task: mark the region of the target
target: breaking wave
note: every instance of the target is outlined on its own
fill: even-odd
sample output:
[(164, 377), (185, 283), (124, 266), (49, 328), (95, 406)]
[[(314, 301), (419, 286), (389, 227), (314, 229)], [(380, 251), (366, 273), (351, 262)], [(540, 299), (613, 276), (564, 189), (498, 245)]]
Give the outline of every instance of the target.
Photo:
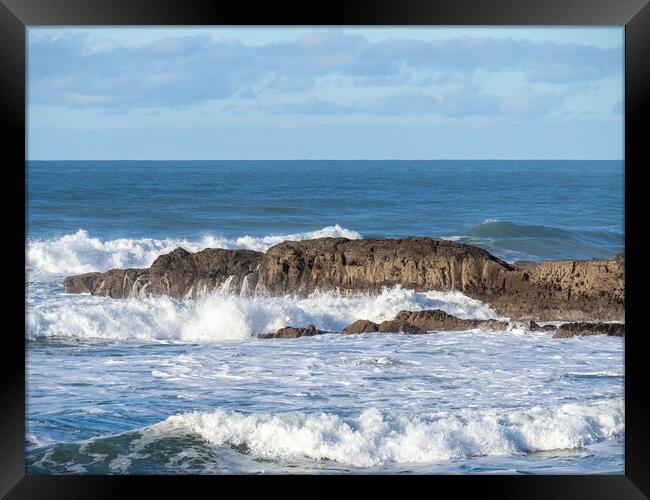
[(361, 238), (360, 233), (336, 225), (324, 227), (314, 231), (294, 234), (255, 236), (246, 235), (234, 239), (222, 238), (214, 236), (205, 236), (197, 240), (177, 239), (157, 239), (151, 238), (103, 240), (89, 235), (87, 231), (80, 229), (75, 233), (52, 239), (29, 239), (27, 246), (27, 259), (30, 272), (40, 274), (76, 274), (95, 271), (105, 271), (116, 268), (148, 267), (160, 255), (180, 246), (193, 252), (208, 248), (223, 248), (232, 249), (239, 248), (263, 251), (286, 240), (304, 240), (325, 237), (343, 237), (351, 239)]
[[(622, 400), (602, 400), (587, 404), (566, 404), (553, 408), (532, 407), (513, 410), (503, 409), (465, 409), (453, 412), (443, 411), (421, 416), (404, 413), (382, 413), (372, 408), (354, 416), (344, 417), (329, 413), (308, 413), (300, 412), (247, 414), (235, 411), (193, 412), (172, 416), (161, 422), (139, 430), (71, 445), (58, 445), (35, 454), (29, 468), (45, 467), (49, 470), (65, 471), (67, 462), (75, 468), (67, 472), (100, 472), (102, 467), (111, 472), (128, 473), (134, 461), (148, 460), (149, 465), (157, 462), (155, 455), (163, 448), (158, 473), (168, 470), (198, 473), (218, 469), (218, 462), (223, 459), (218, 450), (229, 450), (253, 459), (283, 464), (310, 461), (327, 461), (350, 467), (367, 468), (397, 463), (404, 464), (429, 463), (468, 457), (518, 455), (543, 451), (577, 449), (606, 440), (623, 438), (624, 432), (624, 406)], [(56, 450), (66, 446), (66, 453), (58, 454), (66, 461), (58, 464)]]
[(271, 332), (285, 326), (305, 326), (312, 323), (321, 329), (336, 331), (358, 319), (367, 319), (378, 322), (393, 318), (401, 310), (441, 309), (450, 314), (464, 318), (491, 319), (499, 317), (490, 306), (456, 291), (435, 291), (420, 293), (398, 287), (386, 288), (379, 294), (362, 294), (354, 296), (344, 296), (335, 292), (317, 292), (305, 297), (290, 296), (276, 297), (263, 296), (245, 297), (217, 291), (196, 300), (179, 301), (167, 296), (117, 300), (104, 297), (58, 293), (52, 296), (42, 292), (44, 297), (32, 301), (27, 313), (27, 339), (32, 340), (47, 337), (98, 338), (120, 340), (208, 341), (247, 338), (254, 334)]

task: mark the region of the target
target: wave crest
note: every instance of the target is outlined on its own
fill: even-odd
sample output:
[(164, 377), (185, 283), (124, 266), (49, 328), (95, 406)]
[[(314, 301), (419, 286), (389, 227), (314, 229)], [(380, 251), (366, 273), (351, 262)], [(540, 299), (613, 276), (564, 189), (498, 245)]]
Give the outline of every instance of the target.
[(137, 268), (148, 267), (160, 255), (180, 246), (193, 252), (208, 248), (247, 249), (259, 251), (265, 251), (269, 248), (286, 240), (304, 240), (325, 237), (343, 237), (351, 239), (358, 239), (362, 236), (355, 231), (335, 225), (308, 232), (294, 234), (257, 236), (246, 235), (234, 239), (222, 238), (214, 236), (205, 236), (197, 240), (177, 239), (159, 239), (149, 238), (131, 239), (127, 238), (106, 240), (90, 236), (86, 230), (80, 229), (75, 233), (52, 239), (33, 239), (28, 241), (27, 250), (28, 265), (31, 272), (39, 274), (77, 274), (95, 271), (105, 271), (115, 268)]
[(624, 249), (624, 239), (623, 234), (617, 232), (605, 230), (581, 230), (539, 225), (521, 224), (493, 219), (487, 219), (480, 225), (470, 229), (461, 235), (444, 236), (445, 239), (478, 246), (484, 248), (495, 255), (507, 261), (512, 262), (519, 259), (560, 259), (571, 258), (588, 259), (593, 257), (602, 258), (610, 258)]
[(358, 417), (346, 418), (326, 413), (308, 414), (297, 412), (281, 414), (260, 414), (246, 415), (235, 411), (195, 412), (171, 417), (149, 429), (153, 433), (195, 433), (213, 445), (243, 447), (254, 457), (275, 460), (305, 457), (318, 460), (325, 459), (356, 467), (369, 467), (392, 462), (419, 463), (473, 456), (507, 455), (561, 449), (572, 449), (621, 436), (624, 429), (624, 407), (622, 401), (607, 401), (590, 405), (566, 404), (552, 410), (536, 407), (525, 410), (509, 412), (496, 410), (464, 410), (456, 414), (442, 412), (425, 418), (404, 414), (382, 414), (374, 409), (363, 411)]
[(217, 291), (196, 300), (178, 301), (167, 296), (117, 300), (98, 296), (65, 294), (45, 295), (27, 309), (27, 339), (32, 340), (50, 337), (99, 338), (119, 340), (139, 340), (210, 341), (230, 339), (245, 339), (256, 333), (271, 332), (285, 326), (305, 326), (312, 323), (321, 329), (338, 331), (359, 318), (379, 322), (392, 318), (401, 310), (441, 309), (458, 317), (495, 320), (498, 316), (490, 306), (456, 291), (436, 291), (420, 293), (398, 287), (386, 288), (379, 294), (347, 296), (334, 292), (316, 292), (305, 298), (294, 296), (272, 297), (266, 296), (244, 297)]
[(168, 417), (163, 421), (141, 429), (79, 442), (45, 447), (28, 458), (28, 468), (39, 472), (76, 473), (136, 473), (143, 463), (159, 473), (211, 473), (228, 472), (230, 462), (240, 471), (253, 464), (258, 472), (260, 459), (267, 462), (265, 469), (296, 472), (296, 464), (315, 471), (320, 463), (334, 462), (345, 467), (367, 468), (407, 464), (433, 464), (455, 459), (483, 456), (514, 456), (554, 450), (573, 450), (608, 440), (621, 440), (624, 436), (624, 405), (622, 400), (602, 400), (586, 404), (566, 404), (553, 408), (534, 407), (523, 409), (467, 409), (451, 412), (447, 411), (421, 416), (405, 413), (382, 413), (373, 408), (354, 416), (341, 416), (330, 413), (306, 413), (302, 412), (245, 414), (237, 411), (192, 412)]

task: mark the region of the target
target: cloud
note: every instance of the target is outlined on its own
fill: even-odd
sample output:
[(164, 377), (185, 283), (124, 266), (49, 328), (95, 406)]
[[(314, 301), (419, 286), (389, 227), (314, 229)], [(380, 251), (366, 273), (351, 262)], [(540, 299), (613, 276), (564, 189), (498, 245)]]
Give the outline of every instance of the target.
[(500, 105), (499, 96), (483, 93), (474, 87), (465, 87), (460, 89), (449, 91), (437, 97), (418, 91), (402, 92), (378, 99), (357, 102), (355, 106), (359, 111), (371, 114), (392, 115), (434, 115), (446, 117), (461, 117), (481, 115), (493, 115), (499, 111)]
[(338, 104), (334, 102), (313, 98), (300, 101), (273, 105), (266, 107), (267, 111), (277, 114), (336, 115), (345, 114), (360, 114), (394, 116), (406, 115), (411, 116), (422, 116), (427, 115), (451, 118), (460, 118), (472, 116), (543, 116), (562, 103), (562, 95), (554, 92), (536, 92), (523, 88), (502, 96), (483, 92), (478, 86), (470, 85), (457, 89), (448, 91), (439, 96), (434, 96), (419, 90), (398, 92), (387, 96), (372, 99), (358, 100), (348, 104)]
[[(359, 35), (347, 34), (340, 30), (322, 30), (288, 41), (258, 46), (248, 46), (234, 39), (207, 36), (169, 37), (141, 46), (123, 46), (112, 40), (95, 39), (70, 32), (57, 36), (34, 38), (29, 42), (28, 65), (29, 103), (64, 105), (72, 108), (94, 107), (124, 110), (139, 107), (176, 107), (235, 97), (252, 98), (266, 95), (289, 96), (315, 88), (319, 78), (332, 75), (344, 78), (348, 85), (358, 87), (394, 87), (396, 91), (379, 102), (368, 100), (345, 106), (313, 98), (300, 104), (284, 104), (285, 111), (294, 108), (294, 112), (332, 113), (353, 111), (380, 114), (411, 112), (415, 114), (440, 114), (446, 116), (489, 113), (501, 110), (505, 112), (531, 112), (548, 108), (548, 102), (535, 104), (528, 95), (514, 96), (505, 102), (497, 96), (475, 91), (473, 78), (477, 73), (522, 72), (526, 81), (535, 83), (564, 84), (595, 81), (622, 74), (622, 49), (605, 49), (590, 45), (489, 38), (456, 38), (433, 42), (401, 38), (372, 42)], [(423, 92), (403, 93), (404, 86), (424, 88), (446, 81), (462, 82), (460, 87), (441, 97), (433, 97)]]

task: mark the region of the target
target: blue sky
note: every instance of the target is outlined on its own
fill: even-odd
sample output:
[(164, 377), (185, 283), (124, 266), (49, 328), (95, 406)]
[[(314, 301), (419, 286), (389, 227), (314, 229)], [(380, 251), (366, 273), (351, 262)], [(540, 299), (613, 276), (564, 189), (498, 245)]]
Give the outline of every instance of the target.
[(580, 28), (249, 28), (78, 28), (49, 27), (28, 29), (28, 159), (494, 159), (623, 159), (623, 27)]

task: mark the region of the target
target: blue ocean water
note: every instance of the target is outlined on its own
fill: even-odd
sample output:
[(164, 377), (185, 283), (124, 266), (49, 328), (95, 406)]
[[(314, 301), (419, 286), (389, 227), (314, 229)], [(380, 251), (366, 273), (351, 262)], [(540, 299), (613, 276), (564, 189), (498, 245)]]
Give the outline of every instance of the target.
[(102, 239), (131, 238), (199, 238), (207, 234), (228, 238), (301, 233), (337, 225), (357, 232), (366, 237), (399, 237), (417, 235), (436, 237), (463, 237), (504, 257), (539, 259), (609, 257), (623, 249), (623, 161), (239, 161), (99, 162), (29, 162), (27, 166), (28, 211), (28, 237), (52, 238), (83, 229)]
[(156, 256), (179, 246), (195, 251), (209, 246), (263, 250), (281, 241), (325, 236), (364, 237), (432, 236), (478, 244), (505, 260), (610, 257), (623, 250), (623, 163), (615, 161), (359, 161), (125, 162), (27, 162), (27, 427), (26, 444), (28, 473), (358, 473), (623, 473), (623, 340), (609, 337), (554, 339), (546, 332), (439, 332), (418, 336), (395, 334), (346, 336), (330, 334), (314, 338), (259, 340), (252, 334), (311, 323), (334, 332), (360, 317), (381, 322), (403, 309), (439, 308), (463, 318), (497, 318), (491, 307), (457, 292), (414, 292), (396, 287), (371, 296), (342, 297), (335, 293), (316, 293), (309, 297), (242, 297), (219, 291), (197, 300), (179, 301), (165, 297), (121, 300), (64, 293), (61, 280), (68, 274), (114, 268), (148, 266)]

